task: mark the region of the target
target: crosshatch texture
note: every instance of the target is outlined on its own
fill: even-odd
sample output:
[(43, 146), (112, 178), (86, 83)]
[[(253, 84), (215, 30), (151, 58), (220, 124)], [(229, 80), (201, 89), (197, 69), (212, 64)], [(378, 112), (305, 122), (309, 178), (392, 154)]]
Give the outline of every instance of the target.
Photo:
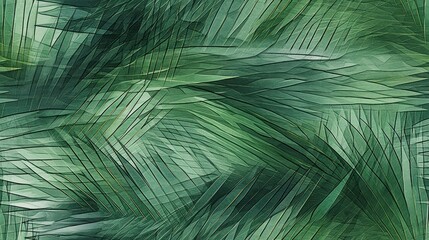
[(264, 239), (399, 239), (429, 239), (428, 159), (429, 119), (428, 103), (429, 85), (429, 18), (426, 0), (44, 0), (0, 0), (0, 239), (203, 239), (224, 240)]

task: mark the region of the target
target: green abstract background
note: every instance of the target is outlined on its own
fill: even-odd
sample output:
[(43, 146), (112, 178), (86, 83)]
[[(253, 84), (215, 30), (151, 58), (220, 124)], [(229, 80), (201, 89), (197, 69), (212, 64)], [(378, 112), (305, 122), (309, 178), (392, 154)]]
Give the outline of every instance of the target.
[(427, 156), (429, 136), (429, 7), (425, 0), (0, 0), (0, 239), (226, 239), (309, 239), (429, 239), (429, 168)]

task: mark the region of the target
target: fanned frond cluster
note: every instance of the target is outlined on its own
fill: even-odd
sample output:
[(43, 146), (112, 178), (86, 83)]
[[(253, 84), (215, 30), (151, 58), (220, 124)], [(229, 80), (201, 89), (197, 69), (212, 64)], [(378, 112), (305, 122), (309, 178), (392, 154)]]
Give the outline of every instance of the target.
[(429, 167), (427, 161), (429, 133), (429, 56), (427, 3), (422, 0), (215, 0), (210, 1), (196, 0), (0, 0), (0, 239), (340, 239), (429, 239)]

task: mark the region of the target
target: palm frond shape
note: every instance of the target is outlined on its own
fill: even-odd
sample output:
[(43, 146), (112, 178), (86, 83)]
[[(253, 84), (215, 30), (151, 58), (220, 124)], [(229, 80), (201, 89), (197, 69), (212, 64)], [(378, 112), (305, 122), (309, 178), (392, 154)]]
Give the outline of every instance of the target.
[(0, 0), (0, 239), (425, 239), (429, 238), (426, 146), (428, 138), (428, 19), (426, 1), (336, 0), (212, 0), (146, 1), (132, 0)]

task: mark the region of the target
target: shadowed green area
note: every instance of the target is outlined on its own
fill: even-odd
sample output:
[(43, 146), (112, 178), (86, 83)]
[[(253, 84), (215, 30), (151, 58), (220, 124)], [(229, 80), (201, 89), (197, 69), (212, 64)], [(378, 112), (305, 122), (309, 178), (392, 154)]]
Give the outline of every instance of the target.
[(0, 239), (283, 239), (429, 239), (427, 142), (429, 138), (428, 31), (428, 8), (425, 0), (176, 0), (0, 0)]

